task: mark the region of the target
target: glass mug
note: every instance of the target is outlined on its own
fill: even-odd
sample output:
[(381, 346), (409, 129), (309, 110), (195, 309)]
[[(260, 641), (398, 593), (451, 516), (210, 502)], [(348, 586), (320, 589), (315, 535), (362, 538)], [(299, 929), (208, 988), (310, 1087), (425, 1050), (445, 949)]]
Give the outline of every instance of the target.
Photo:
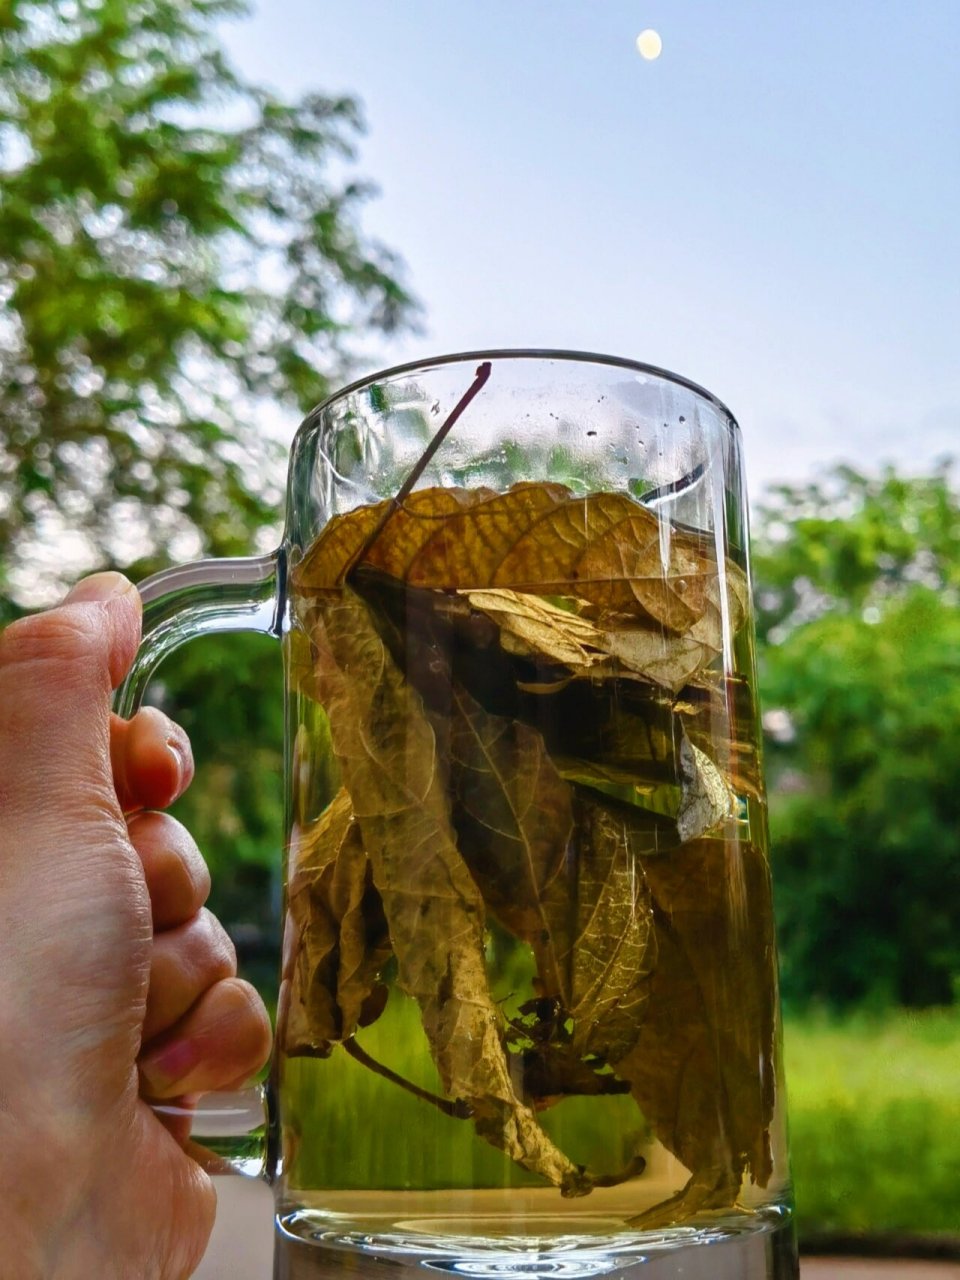
[(719, 400), (683, 378), (628, 360), (569, 352), (502, 351), (442, 357), (376, 374), (338, 392), (308, 416), (292, 444), (284, 541), (275, 555), (174, 567), (143, 583), (145, 638), (117, 709), (131, 715), (157, 663), (194, 634), (234, 629), (262, 630), (282, 640), (286, 689), (286, 815), (283, 958), (274, 1052), (267, 1086), (236, 1095), (206, 1095), (192, 1108), (194, 1137), (219, 1154), (221, 1166), (267, 1178), (276, 1191), (276, 1277), (423, 1268), (473, 1275), (602, 1276), (642, 1265), (644, 1280), (697, 1277), (779, 1280), (797, 1275), (785, 1141), (776, 966), (756, 685), (746, 511), (738, 426)]

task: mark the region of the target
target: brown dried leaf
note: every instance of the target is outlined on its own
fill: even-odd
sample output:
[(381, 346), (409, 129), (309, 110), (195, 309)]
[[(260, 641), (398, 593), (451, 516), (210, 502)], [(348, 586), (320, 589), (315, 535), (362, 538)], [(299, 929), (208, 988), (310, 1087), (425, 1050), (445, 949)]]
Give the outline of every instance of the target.
[(681, 799), (677, 814), (677, 830), (681, 843), (692, 841), (707, 833), (732, 815), (735, 799), (721, 772), (707, 755), (691, 743), (684, 733), (681, 739), (679, 756), (682, 778)]
[[(573, 594), (589, 602), (601, 615), (639, 620), (691, 638), (705, 649), (719, 652), (722, 635), (720, 574), (726, 585), (726, 608), (732, 632), (741, 624), (748, 595), (744, 571), (728, 561), (718, 570), (715, 547), (708, 537), (675, 529), (625, 494), (599, 493), (577, 498), (561, 484), (522, 483), (499, 495), (485, 490), (434, 488), (414, 492), (399, 506), (362, 557), (362, 562), (414, 587), (444, 590), (500, 588), (547, 596)], [(315, 591), (338, 585), (390, 507), (382, 503), (333, 518), (293, 573), (298, 591)]]
[(688, 844), (668, 858), (649, 856), (637, 849), (652, 894), (658, 955), (646, 1015), (637, 1044), (614, 1065), (618, 1075), (630, 1081), (635, 1098), (663, 1145), (686, 1165), (692, 1176), (682, 1192), (637, 1221), (640, 1226), (664, 1225), (702, 1210), (729, 1207), (735, 1202), (744, 1176), (765, 1187), (772, 1170), (769, 1130), (774, 1108), (775, 961), (768, 866), (760, 848), (739, 840), (733, 826), (724, 838), (707, 838)]
[[(692, 744), (711, 754), (735, 793), (752, 796), (759, 801), (763, 798), (762, 768), (758, 748), (760, 736), (755, 692), (744, 678), (736, 677), (686, 690), (682, 703), (677, 704), (676, 711)], [(715, 729), (718, 724), (724, 725), (726, 731), (719, 739)]]
[[(451, 516), (492, 496), (492, 491), (485, 489), (432, 488), (411, 493), (391, 516), (382, 536), (371, 545), (363, 561), (368, 566), (381, 569), (399, 580), (405, 580), (414, 561), (434, 535), (441, 534)], [(329, 521), (294, 572), (294, 582), (299, 590), (308, 593), (340, 586), (347, 569), (353, 566), (359, 553), (391, 505), (390, 500), (375, 504), (359, 507)]]
[[(506, 652), (567, 668), (574, 678), (613, 678), (638, 679), (655, 682), (675, 693), (692, 680), (720, 651), (689, 637), (671, 634), (660, 629), (630, 628), (605, 631), (575, 610), (560, 607), (544, 597), (499, 588), (460, 592), (472, 608), (498, 623), (500, 644)], [(528, 686), (545, 694), (555, 691), (552, 683)], [(575, 606), (584, 602), (570, 601)]]
[(687, 634), (703, 617), (708, 605), (707, 587), (717, 574), (715, 551), (708, 540), (674, 530), (651, 512), (632, 503), (633, 509), (605, 530), (594, 532), (576, 566), (577, 592), (592, 602), (603, 614), (630, 614), (640, 611), (676, 634)]
[[(452, 787), (456, 802), (455, 819), (461, 851), (488, 907), (511, 933), (532, 945), (546, 994), (559, 995), (564, 987), (556, 955), (557, 932), (568, 927), (570, 895), (566, 854), (573, 829), (572, 791), (558, 774), (546, 752), (541, 735), (521, 722), (487, 713), (466, 691), (454, 684), (450, 693), (449, 748)], [(561, 945), (569, 945), (561, 934)]]
[(627, 826), (615, 814), (581, 797), (577, 803), (577, 876), (571, 921), (563, 948), (558, 945), (558, 959), (565, 976), (566, 1006), (573, 1019), (572, 1045), (582, 1056), (595, 1055), (607, 1062), (617, 1062), (637, 1040), (645, 1013), (656, 950), (649, 891), (644, 874), (632, 853)]
[(489, 714), (463, 689), (452, 687), (450, 731), (451, 780), (456, 800), (455, 819), (463, 855), (491, 910), (514, 935), (531, 944), (536, 959), (541, 996), (558, 998), (565, 1015), (573, 1019), (572, 1045), (575, 1057), (621, 1055), (635, 1040), (642, 1016), (652, 954), (650, 908), (644, 879), (632, 856), (625, 824), (598, 807), (583, 801), (576, 806), (576, 840), (573, 789), (563, 781), (546, 753), (541, 735), (521, 722)]
[(349, 589), (317, 599), (310, 622), (316, 653), (318, 686), (330, 721), (333, 746), (384, 904), (402, 988), (416, 999), (446, 1097), (470, 1103), (477, 1132), (513, 1159), (573, 1195), (589, 1190), (589, 1182), (541, 1129), (531, 1109), (517, 1098), (509, 1073), (501, 1017), (489, 993), (484, 965), (484, 901), (456, 846), (432, 730), (421, 701), (394, 664), (362, 601)]
[(491, 618), (499, 628), (501, 646), (508, 652), (537, 658), (549, 663), (566, 666), (579, 676), (593, 674), (596, 668), (603, 665), (605, 655), (601, 649), (602, 634), (594, 624), (573, 609), (564, 609), (546, 598), (502, 588), (460, 591), (460, 597), (468, 602), (471, 608)]
[(347, 1039), (382, 1011), (386, 992), (379, 982), (379, 973), (391, 954), (385, 919), (347, 793), (342, 789), (317, 821), (305, 830), (296, 832), (291, 847), (288, 901), (290, 1004), (285, 1033), (286, 1052), (326, 1053), (330, 1043)]
[(536, 1110), (542, 1110), (570, 1096), (609, 1096), (630, 1093), (630, 1085), (603, 1068), (599, 1061), (587, 1062), (573, 1044), (552, 1042), (523, 1050), (513, 1060), (519, 1062), (520, 1085), (519, 1090)]

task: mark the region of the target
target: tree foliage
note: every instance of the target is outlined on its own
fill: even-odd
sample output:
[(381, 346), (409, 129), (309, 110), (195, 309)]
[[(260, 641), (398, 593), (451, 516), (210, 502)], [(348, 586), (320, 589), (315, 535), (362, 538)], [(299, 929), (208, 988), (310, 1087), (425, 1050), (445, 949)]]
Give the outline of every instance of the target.
[(774, 730), (768, 749), (780, 935), (786, 996), (802, 1000), (894, 1002), (917, 1006), (949, 1002), (957, 996), (960, 979), (960, 504), (947, 463), (930, 476), (904, 479), (888, 469), (877, 478), (838, 468), (822, 484), (780, 490), (762, 511), (758, 534), (757, 573), (762, 632), (770, 638), (761, 651), (767, 724)]
[[(276, 537), (284, 467), (283, 450), (263, 431), (264, 420), (288, 409), (291, 425), (350, 369), (354, 340), (410, 322), (417, 313), (393, 254), (364, 236), (358, 218), (371, 187), (355, 178), (352, 162), (363, 119), (355, 99), (314, 93), (292, 103), (242, 79), (224, 57), (216, 24), (245, 10), (234, 0), (0, 0), (0, 619), (47, 601), (80, 570), (108, 564), (140, 576), (161, 563), (208, 554), (243, 554)], [(279, 651), (262, 637), (204, 638), (165, 665), (150, 695), (190, 731), (200, 767), (196, 781), (177, 806), (215, 872), (214, 906), (228, 922), (247, 922), (270, 936), (278, 904), (282, 802), (282, 705)]]
[(953, 462), (947, 459), (928, 476), (912, 477), (901, 475), (889, 465), (873, 476), (844, 465), (829, 468), (822, 479), (803, 485), (783, 485), (773, 488), (757, 509), (754, 570), (758, 586), (758, 635), (778, 641), (799, 625), (832, 612), (872, 617), (872, 611), (918, 584), (943, 591), (954, 605), (960, 588), (960, 516)]
[(392, 254), (360, 233), (357, 210), (371, 189), (351, 176), (350, 162), (362, 122), (356, 100), (313, 93), (291, 103), (243, 79), (229, 66), (217, 37), (217, 21), (244, 11), (236, 0), (0, 0), (0, 554), (13, 598), (36, 603), (45, 574), (55, 582), (59, 566), (41, 551), (63, 531), (87, 538), (79, 563), (116, 563), (249, 551), (255, 530), (277, 519), (282, 461), (262, 430), (265, 404), (288, 406), (292, 419), (323, 397), (349, 360), (351, 336), (363, 330), (389, 331), (411, 318), (413, 307)]

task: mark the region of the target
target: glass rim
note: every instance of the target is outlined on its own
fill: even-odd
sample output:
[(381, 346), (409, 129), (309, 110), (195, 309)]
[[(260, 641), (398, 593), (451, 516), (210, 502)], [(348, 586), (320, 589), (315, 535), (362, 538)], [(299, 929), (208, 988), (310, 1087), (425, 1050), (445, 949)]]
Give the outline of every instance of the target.
[(734, 414), (722, 400), (700, 384), (684, 376), (661, 367), (629, 358), (579, 350), (558, 348), (517, 347), (480, 349), (416, 358), (368, 374), (356, 379), (329, 395), (308, 412), (300, 426), (300, 431), (312, 425), (328, 406), (376, 382), (421, 369), (464, 362), (492, 360), (559, 360), (627, 369), (676, 385), (706, 401), (725, 415), (730, 430), (739, 431), (739, 424)]

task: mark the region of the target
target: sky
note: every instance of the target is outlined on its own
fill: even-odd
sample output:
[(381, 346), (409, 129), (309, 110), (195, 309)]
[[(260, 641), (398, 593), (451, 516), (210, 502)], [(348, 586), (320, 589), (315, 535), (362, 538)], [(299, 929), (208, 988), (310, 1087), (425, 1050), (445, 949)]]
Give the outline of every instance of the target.
[[(773, 482), (808, 480), (837, 459), (871, 470), (886, 460), (919, 472), (960, 443), (960, 0), (809, 0), (798, 6), (750, 0), (262, 0), (252, 17), (223, 28), (232, 61), (249, 76), (284, 93), (350, 91), (363, 101), (368, 128), (356, 166), (382, 190), (363, 212), (364, 228), (399, 252), (426, 313), (422, 334), (380, 344), (370, 369), (403, 359), (492, 346), (553, 346), (617, 354), (665, 367), (705, 385), (731, 407), (742, 427), (753, 497)], [(651, 62), (640, 57), (634, 41), (648, 27), (660, 33), (663, 53)]]

